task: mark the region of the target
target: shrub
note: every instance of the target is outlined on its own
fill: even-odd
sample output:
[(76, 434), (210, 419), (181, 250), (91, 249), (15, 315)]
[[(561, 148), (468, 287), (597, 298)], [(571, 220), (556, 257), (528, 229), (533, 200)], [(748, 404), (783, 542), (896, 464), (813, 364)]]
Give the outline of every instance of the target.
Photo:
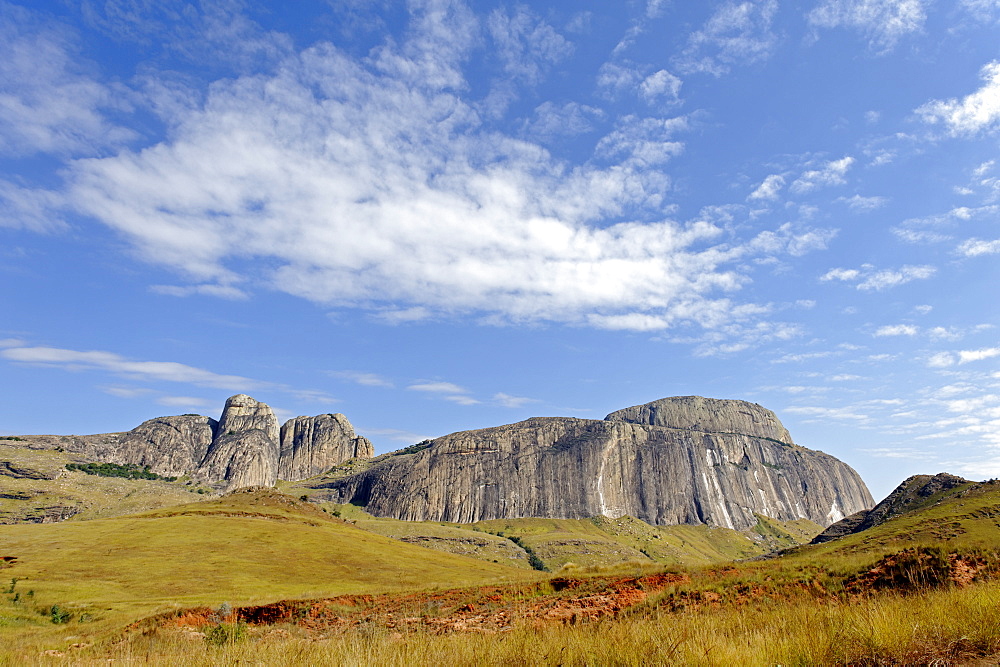
[(58, 605), (53, 605), (49, 611), (50, 619), (53, 624), (67, 624), (72, 617), (72, 613), (67, 610), (63, 609)]
[(78, 471), (91, 475), (132, 479), (162, 480), (170, 482), (176, 481), (177, 477), (164, 477), (150, 471), (149, 465), (142, 467), (129, 464), (122, 465), (111, 463), (86, 463), (82, 464), (70, 463), (65, 465), (67, 470)]
[(237, 642), (244, 638), (246, 631), (246, 624), (242, 622), (232, 623), (222, 623), (207, 627), (204, 632), (206, 641), (212, 645), (221, 646)]

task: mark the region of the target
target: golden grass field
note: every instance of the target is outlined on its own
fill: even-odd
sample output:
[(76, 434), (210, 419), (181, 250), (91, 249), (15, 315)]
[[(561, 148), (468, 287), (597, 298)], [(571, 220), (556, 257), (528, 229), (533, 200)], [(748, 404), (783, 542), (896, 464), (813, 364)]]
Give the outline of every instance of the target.
[[(232, 494), (222, 498), (158, 508), (127, 516), (0, 527), (0, 665), (53, 664), (326, 664), (633, 665), (996, 664), (1000, 658), (1000, 583), (994, 581), (1000, 550), (1000, 485), (985, 484), (861, 533), (817, 546), (802, 546), (765, 560), (733, 561), (750, 542), (703, 527), (652, 527), (630, 518), (576, 521), (535, 519), (481, 523), (473, 526), (407, 524), (369, 517), (357, 508), (322, 506), (272, 491)], [(280, 601), (310, 600), (333, 611), (335, 623), (311, 623), (304, 617), (248, 626), (228, 610)], [(500, 532), (532, 547), (555, 572), (539, 572), (513, 557)], [(469, 538), (487, 543), (474, 558), (420, 545), (435, 540), (449, 544)], [(535, 610), (500, 627), (473, 624), (472, 619), (509, 608)], [(407, 624), (378, 608), (398, 599), (409, 600)], [(761, 520), (772, 539), (793, 540), (795, 527)], [(555, 547), (575, 544), (593, 557), (591, 562), (567, 562), (569, 555)], [(568, 607), (581, 611), (556, 616), (544, 611)], [(662, 586), (643, 586), (665, 570)]]

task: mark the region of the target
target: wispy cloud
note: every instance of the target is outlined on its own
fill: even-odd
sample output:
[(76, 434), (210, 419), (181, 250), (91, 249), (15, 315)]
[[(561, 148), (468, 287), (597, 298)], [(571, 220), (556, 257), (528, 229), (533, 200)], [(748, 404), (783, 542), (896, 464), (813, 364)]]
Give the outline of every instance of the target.
[(806, 171), (788, 187), (793, 193), (800, 194), (811, 191), (819, 187), (841, 185), (846, 183), (845, 175), (855, 161), (853, 157), (847, 156), (841, 159), (827, 162), (820, 168)]
[(833, 281), (850, 282), (855, 283), (856, 288), (863, 291), (879, 291), (908, 283), (915, 280), (928, 279), (936, 273), (936, 268), (931, 266), (913, 266), (907, 265), (898, 269), (884, 270), (878, 270), (870, 264), (865, 264), (859, 269), (833, 268), (818, 279), (823, 282)]
[(991, 347), (971, 350), (963, 350), (952, 352), (942, 352), (936, 353), (928, 358), (928, 366), (934, 368), (946, 368), (957, 364), (960, 365), (984, 360), (1000, 356), (1000, 347)]
[(773, 200), (778, 198), (781, 190), (785, 184), (785, 178), (779, 174), (773, 174), (766, 177), (760, 184), (747, 198), (752, 201), (759, 200)]
[(907, 336), (916, 336), (919, 332), (918, 327), (912, 325), (901, 324), (897, 325), (889, 325), (880, 327), (872, 334), (876, 337)]
[(493, 400), (504, 407), (513, 408), (520, 408), (528, 404), (538, 402), (537, 399), (515, 396), (500, 392), (493, 395)]
[(994, 61), (982, 67), (981, 74), (984, 84), (980, 89), (961, 99), (939, 100), (931, 101), (915, 110), (925, 121), (932, 124), (942, 123), (952, 136), (975, 134), (982, 131), (994, 129), (1000, 119), (1000, 61)]
[(875, 196), (866, 197), (859, 195), (853, 195), (852, 197), (839, 199), (838, 201), (844, 201), (853, 211), (871, 211), (885, 206), (888, 201), (887, 197)]
[(808, 22), (815, 27), (824, 28), (846, 27), (859, 31), (869, 40), (869, 45), (879, 51), (886, 52), (894, 48), (902, 37), (921, 30), (926, 20), (926, 6), (932, 0), (824, 0), (808, 14)]
[(1000, 253), (1000, 239), (989, 241), (972, 238), (963, 242), (957, 247), (957, 252), (967, 257), (975, 257), (985, 255), (997, 254)]
[(163, 396), (156, 399), (157, 403), (164, 406), (190, 408), (208, 409), (217, 407), (213, 402), (208, 400), (194, 397), (182, 396)]
[(136, 136), (133, 132), (108, 121), (105, 110), (118, 106), (124, 96), (90, 77), (87, 72), (87, 63), (81, 61), (71, 31), (50, 21), (44, 23), (28, 10), (5, 2), (0, 19), (0, 40), (4, 45), (4, 56), (0, 61), (0, 80), (4, 80), (4, 93), (0, 108), (0, 152), (9, 155), (28, 155), (40, 153), (67, 155), (90, 155), (107, 146), (121, 145)]
[[(766, 250), (757, 241), (711, 246), (723, 229), (707, 221), (677, 222), (663, 217), (671, 180), (662, 166), (683, 150), (687, 119), (625, 116), (596, 145), (596, 159), (572, 168), (540, 146), (485, 124), (478, 103), (463, 96), (468, 84), (461, 70), (481, 27), (462, 5), (447, 3), (437, 11), (414, 8), (408, 40), (383, 44), (362, 61), (324, 42), (296, 54), (286, 54), (274, 74), (217, 81), (200, 104), (177, 109), (169, 139), (142, 150), (74, 163), (66, 172), (71, 186), (64, 204), (117, 230), (147, 261), (174, 270), (192, 284), (154, 286), (158, 293), (243, 298), (246, 283), (285, 292), (334, 308), (358, 308), (389, 324), (468, 315), (500, 323), (538, 321), (619, 327), (628, 322), (665, 328), (708, 321), (692, 314), (721, 311), (720, 324), (733, 319), (742, 304), (729, 294), (747, 282), (748, 257)], [(495, 38), (505, 40), (510, 68), (526, 62), (551, 62), (565, 49), (539, 18), (514, 10), (494, 15)], [(730, 25), (768, 26), (776, 4), (729, 3), (704, 39)], [(584, 106), (541, 107), (535, 131), (552, 132), (554, 119), (577, 118), (561, 125), (578, 132), (597, 114)], [(789, 229), (769, 233), (786, 240), (766, 253), (799, 253), (820, 247), (814, 232)], [(663, 70), (639, 75), (632, 85), (661, 100), (680, 85)], [(715, 46), (736, 59), (740, 39)]]
[(777, 42), (777, 38), (772, 29), (772, 22), (778, 8), (777, 0), (764, 0), (757, 2), (735, 2), (731, 0), (721, 5), (703, 27), (689, 36), (687, 45), (681, 55), (676, 59), (678, 70), (684, 73), (705, 73), (720, 76), (730, 71), (733, 66), (753, 64), (769, 57)]
[(554, 28), (521, 4), (510, 11), (503, 9), (497, 9), (492, 12), (487, 22), (488, 30), (497, 47), (497, 54), (507, 73), (516, 79), (535, 85), (541, 80), (547, 68), (571, 54), (573, 50), (572, 44), (556, 32)]
[(389, 388), (394, 388), (394, 383), (380, 375), (374, 373), (349, 370), (334, 371), (329, 374), (332, 376), (353, 382), (363, 386)]
[(212, 284), (182, 286), (168, 285), (154, 285), (149, 288), (153, 293), (179, 297), (184, 297), (196, 295), (201, 295), (232, 300), (245, 300), (249, 298), (249, 294), (240, 289), (230, 285)]
[(19, 363), (60, 368), (67, 370), (80, 370), (97, 369), (140, 380), (177, 382), (236, 391), (250, 390), (262, 384), (258, 382), (241, 376), (219, 374), (206, 370), (175, 362), (165, 361), (136, 361), (107, 351), (80, 351), (48, 347), (14, 347), (0, 350), (0, 357)]
[(440, 381), (430, 381), (428, 382), (420, 382), (409, 385), (406, 389), (410, 390), (427, 393), (438, 396), (442, 399), (464, 406), (476, 405), (482, 402), (469, 394), (469, 390), (464, 387), (450, 382)]

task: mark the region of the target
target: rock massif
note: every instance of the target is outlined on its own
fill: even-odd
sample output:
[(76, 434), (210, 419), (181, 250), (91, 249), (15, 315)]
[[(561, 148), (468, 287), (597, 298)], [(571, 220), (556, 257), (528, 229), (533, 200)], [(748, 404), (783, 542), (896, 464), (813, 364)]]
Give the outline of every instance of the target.
[(869, 492), (855, 471), (830, 455), (795, 445), (773, 412), (749, 402), (678, 396), (614, 412), (602, 420), (563, 418), (536, 418), (515, 424), (453, 434), (436, 439), (414, 453), (385, 457), (365, 470), (317, 485), (317, 494), (336, 502), (361, 504), (375, 515), (405, 519), (469, 523), (489, 519), (528, 517), (578, 518), (631, 515), (652, 524), (707, 524), (743, 530), (757, 524), (756, 513), (781, 520), (808, 519), (825, 526), (874, 504)]
[(371, 458), (374, 452), (370, 441), (356, 435), (348, 419), (340, 414), (328, 414), (311, 417), (296, 417), (280, 427), (270, 406), (241, 393), (227, 399), (220, 421), (197, 415), (170, 416), (150, 419), (129, 432), (84, 436), (36, 436), (50, 446), (59, 446), (95, 461), (146, 466), (153, 472), (166, 476), (189, 476), (198, 482), (216, 485), (228, 490), (246, 486), (273, 486), (278, 479), (299, 480), (315, 475), (352, 458)]

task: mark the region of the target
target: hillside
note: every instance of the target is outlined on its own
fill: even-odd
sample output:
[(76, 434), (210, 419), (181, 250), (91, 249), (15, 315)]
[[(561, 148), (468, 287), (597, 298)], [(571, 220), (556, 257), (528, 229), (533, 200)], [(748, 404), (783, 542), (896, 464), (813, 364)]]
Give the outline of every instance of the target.
[(71, 615), (77, 632), (91, 634), (109, 631), (144, 615), (182, 605), (244, 604), (288, 597), (323, 596), (516, 580), (535, 575), (532, 571), (430, 550), (362, 530), (308, 504), (272, 491), (254, 490), (206, 502), (180, 505), (124, 517), (55, 523), (0, 526), (0, 554), (3, 580), (13, 581), (11, 594), (0, 598), (0, 637), (52, 636), (59, 628), (38, 614), (55, 606)]

